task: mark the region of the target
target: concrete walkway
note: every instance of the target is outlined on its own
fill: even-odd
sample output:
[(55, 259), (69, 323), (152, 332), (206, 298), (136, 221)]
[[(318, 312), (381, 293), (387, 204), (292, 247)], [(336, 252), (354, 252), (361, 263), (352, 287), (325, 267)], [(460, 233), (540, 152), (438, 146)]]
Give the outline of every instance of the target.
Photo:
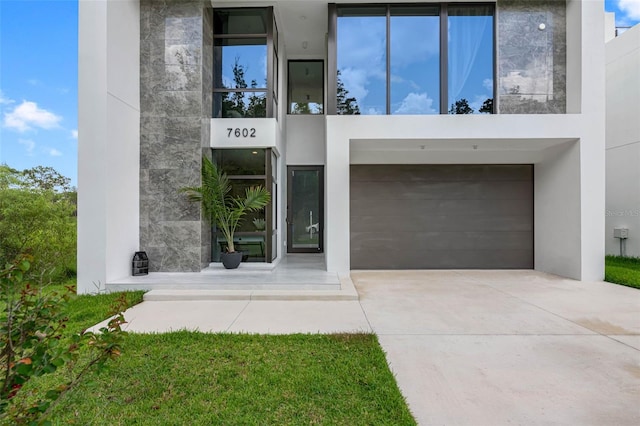
[(376, 271), (372, 272), (352, 272), (351, 277), (360, 295), (360, 301), (267, 301), (263, 300), (147, 301), (127, 311), (128, 329), (133, 332), (159, 332), (184, 329), (218, 332), (285, 333), (372, 331), (378, 334), (391, 368), (419, 424), (466, 425), (640, 425), (640, 291), (606, 283), (578, 282), (532, 271)]

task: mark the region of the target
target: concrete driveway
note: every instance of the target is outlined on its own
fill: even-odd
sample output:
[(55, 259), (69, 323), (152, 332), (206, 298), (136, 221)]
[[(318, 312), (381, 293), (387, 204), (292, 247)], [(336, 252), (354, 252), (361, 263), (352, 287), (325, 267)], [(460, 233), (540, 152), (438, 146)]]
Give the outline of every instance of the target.
[(640, 425), (640, 291), (602, 282), (579, 282), (533, 271), (395, 271), (354, 272), (350, 275), (360, 295), (360, 303), (371, 327), (378, 335), (399, 385), (419, 423), (426, 425)]

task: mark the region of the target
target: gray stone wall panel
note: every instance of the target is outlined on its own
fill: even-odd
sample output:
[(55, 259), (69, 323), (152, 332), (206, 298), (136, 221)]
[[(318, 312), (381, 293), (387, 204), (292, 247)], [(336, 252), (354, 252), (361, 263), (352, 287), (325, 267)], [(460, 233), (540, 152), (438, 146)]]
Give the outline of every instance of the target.
[(204, 264), (204, 250), (210, 251), (210, 233), (202, 222), (200, 205), (188, 202), (180, 189), (186, 186), (199, 186), (201, 182), (200, 173), (203, 140), (209, 132), (211, 108), (206, 102), (211, 93), (211, 54), (205, 52), (211, 49), (212, 30), (209, 3), (202, 1), (172, 1), (140, 0), (141, 21), (140, 91), (141, 101), (140, 210), (141, 248), (149, 254), (151, 271), (199, 271)]
[(498, 80), (499, 112), (503, 114), (561, 114), (566, 112), (566, 0), (499, 0), (497, 4), (498, 16)]

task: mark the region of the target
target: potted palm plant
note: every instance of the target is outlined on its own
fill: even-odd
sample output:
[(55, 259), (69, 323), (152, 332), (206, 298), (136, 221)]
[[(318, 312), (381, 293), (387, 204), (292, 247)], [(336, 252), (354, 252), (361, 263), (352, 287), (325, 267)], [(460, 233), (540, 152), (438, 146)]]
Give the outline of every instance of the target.
[(242, 252), (235, 251), (234, 240), (234, 234), (238, 226), (242, 221), (246, 213), (258, 211), (270, 203), (270, 194), (263, 186), (258, 186), (247, 188), (243, 197), (239, 196), (235, 197), (231, 195), (231, 185), (227, 176), (207, 157), (203, 157), (202, 166), (202, 187), (185, 187), (180, 190), (186, 193), (189, 201), (201, 203), (204, 213), (211, 225), (215, 224), (227, 241), (227, 251), (221, 253), (221, 260), (226, 269), (234, 269), (238, 267), (242, 258)]

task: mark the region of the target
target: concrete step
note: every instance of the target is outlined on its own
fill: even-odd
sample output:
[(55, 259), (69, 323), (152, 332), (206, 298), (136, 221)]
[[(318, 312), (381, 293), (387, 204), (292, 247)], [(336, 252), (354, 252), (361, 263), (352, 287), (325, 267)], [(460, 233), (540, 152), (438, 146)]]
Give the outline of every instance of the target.
[(213, 288), (209, 286), (205, 288), (156, 288), (144, 294), (144, 301), (193, 301), (216, 300), (303, 300), (326, 301), (341, 301), (358, 300), (359, 296), (349, 276), (339, 276), (340, 284), (336, 285), (320, 285), (296, 284), (279, 285), (267, 284), (253, 288), (249, 288), (245, 285), (218, 285)]
[(339, 301), (358, 300), (358, 295), (349, 293), (341, 290), (336, 291), (334, 290), (262, 290), (152, 290), (144, 294), (144, 301), (195, 301), (218, 300), (302, 300), (325, 301)]

